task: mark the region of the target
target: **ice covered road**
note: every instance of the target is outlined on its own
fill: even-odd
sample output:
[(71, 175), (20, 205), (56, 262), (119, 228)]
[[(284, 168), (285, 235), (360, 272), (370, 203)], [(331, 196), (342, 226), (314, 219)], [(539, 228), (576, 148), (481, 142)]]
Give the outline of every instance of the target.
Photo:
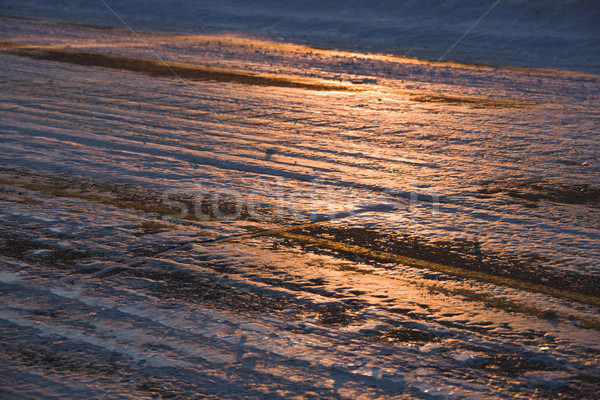
[(390, 56), (321, 50), (233, 36), (172, 36), (0, 17), (0, 356), (0, 396), (4, 398), (480, 398), (591, 398), (598, 393), (600, 346), (600, 220), (599, 109), (600, 76), (582, 73), (433, 63)]

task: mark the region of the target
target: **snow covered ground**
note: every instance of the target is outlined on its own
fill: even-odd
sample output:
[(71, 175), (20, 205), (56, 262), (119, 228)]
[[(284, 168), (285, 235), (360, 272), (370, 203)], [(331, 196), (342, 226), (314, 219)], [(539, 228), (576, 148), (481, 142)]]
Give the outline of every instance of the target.
[[(318, 49), (232, 35), (163, 35), (5, 17), (0, 19), (0, 110), (0, 218), (2, 222), (0, 271), (1, 396), (8, 398), (187, 398), (191, 397), (286, 398), (549, 398), (593, 398), (598, 390), (600, 348), (597, 275), (600, 268), (599, 75), (587, 72), (554, 71), (432, 63), (399, 57)], [(166, 206), (186, 206), (187, 219), (167, 218)], [(158, 74), (166, 62), (172, 77)], [(475, 269), (488, 275), (467, 275)]]

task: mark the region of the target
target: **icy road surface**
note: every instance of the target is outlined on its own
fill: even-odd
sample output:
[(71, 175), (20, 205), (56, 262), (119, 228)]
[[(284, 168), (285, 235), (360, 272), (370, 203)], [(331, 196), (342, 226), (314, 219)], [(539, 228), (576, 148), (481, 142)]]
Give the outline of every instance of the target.
[[(164, 36), (1, 17), (0, 22), (0, 139), (1, 301), (0, 310), (0, 395), (5, 398), (186, 398), (199, 396), (254, 398), (537, 398), (557, 397), (592, 398), (598, 391), (600, 345), (597, 277), (600, 267), (599, 75), (581, 73), (436, 64), (395, 57), (314, 49), (230, 36)], [(382, 235), (407, 238), (406, 255), (419, 258), (419, 249), (430, 249), (429, 261), (502, 266), (490, 273), (528, 282), (528, 286), (428, 270), (337, 250), (325, 240), (365, 247)], [(219, 201), (217, 195), (245, 208), (223, 209), (206, 220), (166, 218), (160, 207), (185, 198)], [(309, 243), (267, 231), (315, 221), (327, 222), (305, 226), (301, 234), (322, 240)], [(528, 266), (542, 277), (565, 276), (565, 287), (551, 278), (539, 292), (524, 275)], [(552, 290), (567, 288), (573, 297), (554, 296)], [(162, 74), (159, 65), (169, 65), (173, 76)], [(358, 232), (356, 237), (344, 237), (341, 232)], [(206, 209), (201, 200), (196, 215)]]

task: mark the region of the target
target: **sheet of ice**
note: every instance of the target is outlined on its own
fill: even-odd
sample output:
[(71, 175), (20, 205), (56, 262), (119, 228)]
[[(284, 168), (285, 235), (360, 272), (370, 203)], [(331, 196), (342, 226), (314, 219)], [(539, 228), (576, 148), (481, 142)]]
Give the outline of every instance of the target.
[[(530, 398), (546, 398), (557, 393), (595, 395), (599, 347), (598, 331), (582, 323), (597, 326), (598, 308), (539, 294), (426, 272), (402, 265), (369, 264), (296, 247), (277, 238), (233, 236), (274, 226), (273, 221), (178, 221), (169, 232), (145, 232), (142, 224), (161, 221), (156, 215), (19, 187), (7, 181), (0, 188), (11, 196), (0, 198), (3, 255), (0, 259), (0, 344), (0, 397), (82, 398), (229, 397), (292, 397), (298, 393), (347, 398), (513, 398), (518, 394)], [(182, 82), (130, 73), (0, 55), (0, 130), (2, 172), (13, 176), (31, 171), (58, 180), (57, 171), (80, 175), (78, 179), (124, 182), (152, 190), (212, 194), (226, 189), (281, 215), (288, 222), (307, 221), (313, 216), (341, 213), (336, 222), (413, 233), (433, 239), (478, 239), (484, 249), (546, 256), (555, 268), (598, 271), (598, 209), (590, 205), (541, 200), (536, 208), (502, 193), (482, 197), (485, 179), (499, 186), (543, 178), (550, 184), (598, 184), (598, 76), (591, 74), (556, 74), (432, 65), (408, 60), (281, 47), (267, 42), (239, 42), (230, 38), (185, 40), (147, 35), (143, 36), (171, 60), (202, 63), (203, 55), (192, 46), (205, 46), (207, 61), (289, 76), (330, 79), (348, 69), (336, 82), (359, 80), (363, 93), (319, 92), (214, 82)], [(140, 46), (128, 47), (128, 33), (1, 18), (0, 28), (6, 40), (64, 46), (77, 41), (83, 50), (149, 57)], [(533, 101), (537, 106), (484, 108), (418, 101), (410, 96), (425, 92)], [(499, 308), (433, 290), (436, 285), (572, 316), (553, 319)], [(437, 193), (440, 203), (435, 215), (431, 213)], [(347, 217), (343, 211), (361, 211)]]
[[(150, 57), (147, 52), (156, 45), (167, 60), (179, 61), (227, 60), (230, 66), (253, 65), (256, 71), (297, 75), (304, 64), (319, 60), (310, 70), (312, 75), (328, 75), (346, 67), (354, 76), (377, 77), (378, 84), (356, 85), (368, 91), (355, 93), (297, 91), (284, 88), (238, 86), (211, 82), (183, 82), (110, 71), (44, 62), (10, 57), (0, 59), (6, 90), (0, 99), (3, 114), (0, 159), (7, 165), (52, 169), (151, 186), (168, 194), (182, 192), (230, 197), (255, 209), (262, 208), (293, 221), (325, 218), (350, 212), (350, 223), (428, 236), (436, 240), (476, 240), (487, 250), (541, 255), (577, 270), (597, 271), (600, 266), (599, 223), (598, 207), (551, 202), (521, 203), (506, 195), (482, 196), (485, 182), (496, 182), (491, 187), (540, 179), (557, 188), (600, 186), (598, 93), (600, 85), (598, 75), (552, 74), (428, 65), (395, 58), (358, 58), (352, 54), (281, 47), (269, 42), (237, 41), (227, 37), (217, 46), (214, 38), (185, 39), (146, 35), (143, 44), (130, 45), (130, 33), (104, 30), (101, 39), (89, 28), (3, 19), (5, 38), (34, 43), (68, 43), (76, 38), (84, 50)], [(535, 106), (482, 108), (412, 101), (409, 93), (440, 92), (460, 96), (496, 96), (534, 102)], [(208, 53), (192, 51), (196, 42)]]
[[(600, 72), (600, 29), (597, 22), (600, 18), (600, 10), (593, 1), (563, 0), (543, 0), (539, 1), (513, 0), (502, 1), (454, 0), (448, 1), (428, 0), (401, 2), (387, 0), (371, 1), (365, 0), (348, 2), (340, 0), (323, 2), (314, 0), (289, 3), (272, 0), (251, 1), (233, 0), (213, 2), (180, 1), (175, 4), (166, 4), (158, 0), (144, 1), (123, 1), (113, 0), (105, 3), (130, 26), (137, 30), (185, 33), (232, 32), (300, 43), (318, 47), (385, 53), (436, 60), (445, 55), (444, 59), (487, 64), (593, 71)], [(123, 28), (122, 23), (103, 2), (75, 1), (60, 0), (50, 3), (39, 0), (26, 0), (17, 2), (1, 3), (0, 14), (53, 19)], [(460, 39), (460, 43), (452, 47)]]

